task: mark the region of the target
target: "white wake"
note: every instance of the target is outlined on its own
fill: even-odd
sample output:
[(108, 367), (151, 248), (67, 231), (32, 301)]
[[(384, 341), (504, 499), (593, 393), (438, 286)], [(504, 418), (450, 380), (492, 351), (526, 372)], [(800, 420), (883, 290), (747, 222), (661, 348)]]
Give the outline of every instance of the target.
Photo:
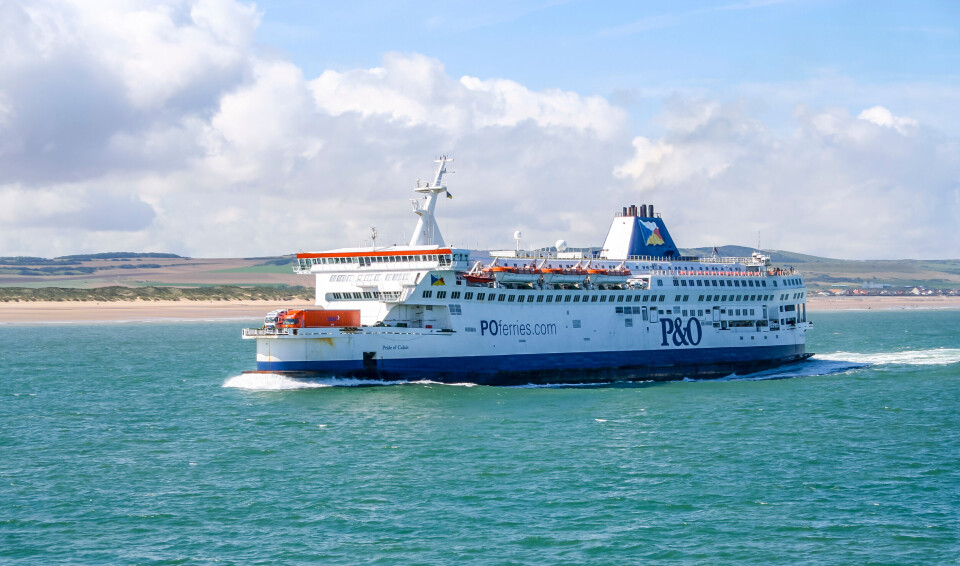
[(437, 385), (457, 387), (472, 387), (476, 384), (468, 383), (452, 383), (448, 384), (429, 380), (398, 380), (394, 381), (378, 380), (363, 380), (351, 378), (330, 377), (308, 378), (294, 378), (280, 374), (262, 373), (247, 373), (228, 378), (221, 386), (225, 387), (259, 391), (276, 391), (338, 387), (356, 387), (402, 385), (423, 385), (430, 386)]
[(894, 352), (864, 353), (847, 352), (843, 351), (829, 354), (817, 354), (813, 359), (832, 361), (842, 361), (873, 365), (947, 365), (960, 363), (960, 349), (952, 348), (937, 348), (939, 349), (909, 350)]

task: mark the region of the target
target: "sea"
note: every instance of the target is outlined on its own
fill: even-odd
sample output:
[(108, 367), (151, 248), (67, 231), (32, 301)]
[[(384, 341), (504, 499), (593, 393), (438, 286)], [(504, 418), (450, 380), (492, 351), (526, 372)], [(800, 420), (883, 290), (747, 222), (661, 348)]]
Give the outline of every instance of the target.
[(254, 368), (255, 344), (240, 339), (240, 329), (256, 321), (0, 325), (0, 564), (146, 564), (960, 564), (960, 311), (811, 312), (810, 361), (778, 370), (711, 381), (548, 387), (487, 387), (418, 381), (371, 384), (330, 378), (307, 381), (240, 373)]

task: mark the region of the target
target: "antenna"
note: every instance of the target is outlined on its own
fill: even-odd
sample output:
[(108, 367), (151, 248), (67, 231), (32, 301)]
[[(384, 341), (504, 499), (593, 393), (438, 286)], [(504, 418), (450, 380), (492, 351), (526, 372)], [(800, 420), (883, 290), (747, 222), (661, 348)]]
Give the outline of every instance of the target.
[(373, 243), (373, 247), (375, 250), (376, 246), (376, 240), (378, 236), (378, 233), (375, 226), (373, 226), (369, 229), (371, 229), (371, 236)]
[(520, 252), (520, 242), (522, 234), (519, 230), (514, 232), (514, 238), (516, 241), (516, 250)]

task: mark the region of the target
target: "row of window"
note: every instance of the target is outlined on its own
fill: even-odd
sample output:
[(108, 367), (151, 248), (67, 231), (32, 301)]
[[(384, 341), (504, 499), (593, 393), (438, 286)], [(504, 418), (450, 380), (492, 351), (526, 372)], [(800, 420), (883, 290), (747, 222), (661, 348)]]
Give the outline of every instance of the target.
[[(661, 295), (634, 294), (620, 295), (593, 294), (555, 295), (542, 295), (526, 294), (520, 295), (500, 293), (466, 292), (455, 291), (450, 293), (450, 299), (459, 300), (463, 294), (463, 300), (521, 302), (531, 303), (573, 302), (665, 302), (667, 296)], [(774, 295), (734, 295), (699, 295), (696, 302), (764, 302), (773, 300)], [(675, 295), (674, 302), (689, 302), (691, 295)], [(434, 291), (426, 290), (421, 293), (424, 299), (434, 298)], [(446, 299), (448, 291), (437, 291), (435, 298), (440, 299)], [(793, 298), (801, 298), (804, 293), (796, 293)], [(781, 300), (786, 300), (787, 295), (781, 295)]]
[(426, 262), (439, 263), (439, 265), (452, 265), (452, 256), (448, 254), (415, 254), (413, 255), (362, 256), (334, 257), (306, 258), (299, 258), (298, 262), (301, 267), (308, 267), (312, 265), (345, 265), (352, 264), (367, 265), (409, 262)]
[(787, 293), (783, 294), (780, 295), (780, 300), (797, 299), (803, 298), (806, 294), (803, 292), (796, 292), (798, 293), (793, 293), (791, 298), (791, 294)]
[(369, 291), (364, 292), (354, 292), (332, 293), (326, 293), (326, 301), (335, 300), (388, 300), (393, 301), (399, 299), (400, 292), (394, 291), (387, 292)]
[[(772, 301), (774, 295), (698, 295), (698, 302), (728, 302), (726, 301), (741, 302)], [(678, 294), (675, 302), (680, 302), (681, 300)], [(689, 296), (685, 295), (682, 300), (687, 301)]]
[[(762, 279), (757, 280), (749, 279), (678, 279), (674, 278), (673, 281), (674, 286), (687, 286), (692, 287), (697, 286), (716, 287), (720, 286), (737, 287), (766, 287), (766, 280)], [(657, 279), (658, 285), (662, 286), (662, 279)], [(773, 286), (777, 286), (777, 282), (773, 280)]]
[[(691, 316), (703, 317), (711, 313), (711, 308), (705, 309), (677, 309), (675, 313), (684, 317)], [(728, 313), (733, 316), (756, 316), (756, 308), (739, 308), (735, 309), (731, 308), (729, 309), (721, 309), (720, 313)], [(615, 311), (618, 314), (645, 314), (645, 308), (633, 306), (626, 306), (622, 307), (618, 306)], [(674, 312), (669, 309), (664, 312), (667, 316)], [(655, 306), (650, 310), (657, 310)]]
[(357, 275), (340, 275), (334, 274), (330, 276), (329, 281), (334, 282), (353, 281), (355, 277), (357, 281), (363, 282), (370, 281), (408, 281), (413, 280), (416, 272), (402, 272), (400, 273), (388, 273), (384, 274), (376, 273), (368, 273)]
[[(546, 295), (502, 293), (466, 292), (463, 294), (463, 300), (492, 301), (508, 302), (549, 303), (572, 302), (576, 303), (583, 302), (663, 302), (667, 299), (665, 295), (611, 295), (601, 294)], [(435, 299), (443, 299), (447, 298), (448, 291), (436, 291)], [(450, 300), (456, 300), (461, 298), (461, 292), (453, 290), (450, 294)], [(434, 298), (434, 291), (426, 290), (421, 293), (423, 298)]]

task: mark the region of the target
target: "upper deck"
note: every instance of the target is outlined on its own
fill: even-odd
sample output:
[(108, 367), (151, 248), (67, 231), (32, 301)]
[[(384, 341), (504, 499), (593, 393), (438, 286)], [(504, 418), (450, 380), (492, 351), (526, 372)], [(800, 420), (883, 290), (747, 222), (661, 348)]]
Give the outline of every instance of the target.
[(469, 264), (470, 254), (468, 250), (435, 247), (425, 248), (405, 248), (363, 249), (349, 249), (318, 253), (302, 253), (297, 255), (297, 265), (293, 268), (297, 274), (369, 271), (414, 271), (448, 269), (466, 269)]

